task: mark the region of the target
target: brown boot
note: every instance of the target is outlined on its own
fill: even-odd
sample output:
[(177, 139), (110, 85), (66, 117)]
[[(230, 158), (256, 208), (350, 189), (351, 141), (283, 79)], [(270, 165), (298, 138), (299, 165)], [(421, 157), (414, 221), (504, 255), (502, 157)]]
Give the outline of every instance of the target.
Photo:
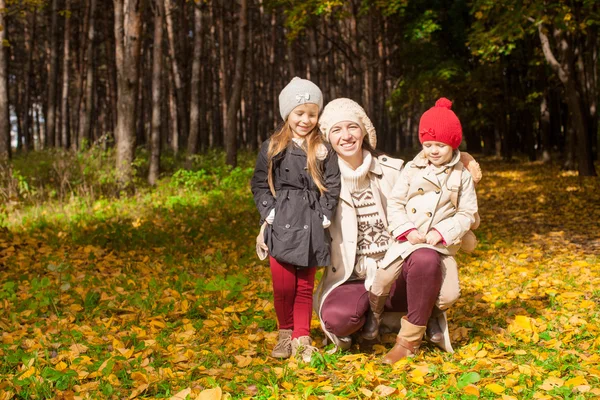
[(438, 345), (444, 341), (443, 331), (438, 321), (438, 317), (443, 313), (438, 307), (434, 307), (432, 314), (430, 318), (427, 323), (427, 327), (426, 332), (425, 339), (433, 344)]
[(418, 352), (424, 334), (427, 326), (419, 326), (411, 324), (405, 317), (403, 317), (400, 331), (396, 339), (396, 343), (394, 346), (382, 360), (383, 363), (388, 364), (393, 364), (404, 358), (415, 356)]
[(388, 296), (378, 296), (369, 291), (369, 298), (370, 308), (368, 312), (367, 311), (366, 321), (362, 329), (361, 335), (363, 339), (369, 340), (373, 340), (377, 338), (379, 333), (379, 328), (382, 318), (384, 307)]

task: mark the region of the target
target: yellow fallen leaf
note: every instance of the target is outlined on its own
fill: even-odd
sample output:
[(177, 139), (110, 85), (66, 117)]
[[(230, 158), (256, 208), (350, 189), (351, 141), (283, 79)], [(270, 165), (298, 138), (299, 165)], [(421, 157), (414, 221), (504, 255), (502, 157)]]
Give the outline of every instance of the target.
[(142, 393), (146, 391), (148, 387), (148, 383), (144, 383), (135, 388), (131, 393), (129, 397), (129, 399), (133, 399), (140, 395)]
[(502, 396), (502, 400), (519, 400), (516, 397), (503, 394)]
[(130, 378), (134, 381), (144, 383), (148, 383), (148, 376), (143, 373), (138, 371), (134, 371), (130, 376)]
[(174, 395), (175, 396), (170, 397), (170, 400), (185, 400), (187, 396), (191, 393), (191, 388), (187, 388), (183, 390)]
[(372, 397), (373, 393), (373, 392), (365, 388), (360, 388), (359, 390), (362, 394), (368, 398)]
[(516, 315), (514, 323), (517, 325), (521, 328), (525, 330), (530, 332), (533, 331), (533, 330), (530, 318), (526, 316), (518, 315)]
[(67, 364), (65, 362), (61, 361), (62, 362), (57, 363), (54, 368), (58, 371), (63, 371), (67, 368)]
[(493, 392), (493, 393), (498, 394), (502, 393), (505, 389), (505, 388), (495, 383), (492, 383), (485, 386), (486, 389)]
[(288, 382), (283, 382), (282, 385), (285, 389), (289, 390), (293, 389), (294, 385), (292, 383)]
[(374, 390), (375, 393), (379, 396), (384, 397), (396, 393), (397, 389), (393, 387), (387, 386), (380, 384)]
[(572, 386), (587, 385), (588, 383), (584, 377), (582, 376), (578, 376), (568, 380), (565, 382), (565, 386), (569, 386), (570, 387)]
[(479, 397), (480, 393), (480, 391), (478, 387), (472, 384), (470, 384), (463, 388), (464, 393), (476, 396), (477, 397)]
[(245, 356), (237, 355), (233, 357), (236, 359), (236, 362), (238, 366), (238, 367), (243, 368), (251, 364), (252, 362), (252, 358), (248, 356)]
[(33, 366), (31, 366), (18, 378), (21, 380), (23, 380), (28, 378), (35, 374), (36, 370), (37, 369)]
[(217, 387), (210, 389), (203, 390), (198, 396), (196, 399), (199, 400), (221, 400), (222, 395), (222, 391), (220, 387), (217, 386)]
[(540, 388), (546, 391), (549, 391), (557, 387), (562, 387), (564, 384), (564, 380), (561, 379), (557, 377), (550, 377), (546, 379), (545, 379), (542, 385), (540, 385)]

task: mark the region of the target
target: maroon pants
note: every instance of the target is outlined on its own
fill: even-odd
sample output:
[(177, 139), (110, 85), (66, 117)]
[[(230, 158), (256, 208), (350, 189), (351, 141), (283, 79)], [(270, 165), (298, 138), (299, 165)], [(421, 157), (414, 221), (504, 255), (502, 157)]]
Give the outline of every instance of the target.
[[(442, 272), (440, 266), (440, 255), (437, 251), (430, 249), (417, 249), (404, 261), (400, 275), (392, 287), (384, 311), (406, 312), (408, 321), (415, 325), (422, 326), (426, 325), (440, 291), (442, 280)], [(321, 317), (327, 330), (337, 336), (348, 336), (361, 329), (365, 321), (365, 314), (369, 308), (368, 292), (364, 286), (364, 280), (347, 282), (334, 289), (326, 298), (321, 309)]]
[(302, 268), (296, 268), (295, 266), (285, 263), (281, 263), (269, 256), (272, 278), (274, 297), (274, 306), (278, 322), (279, 329), (293, 329), (292, 338), (297, 338), (303, 336), (309, 336), (312, 313), (314, 281), (316, 271), (316, 267)]

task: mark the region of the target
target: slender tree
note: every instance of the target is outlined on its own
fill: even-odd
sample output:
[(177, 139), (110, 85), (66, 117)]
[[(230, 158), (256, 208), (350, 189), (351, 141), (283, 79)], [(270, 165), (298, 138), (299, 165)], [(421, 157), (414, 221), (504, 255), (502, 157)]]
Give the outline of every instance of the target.
[(187, 149), (188, 155), (196, 154), (198, 150), (199, 134), (201, 128), (200, 123), (201, 118), (200, 113), (200, 95), (202, 44), (202, 9), (200, 4), (194, 4), (194, 35), (193, 54), (191, 80), (190, 103), (190, 130)]
[(70, 44), (71, 28), (70, 30), (71, 22), (71, 0), (65, 0), (65, 20), (63, 50), (63, 77), (61, 103), (61, 130), (62, 138), (61, 142), (64, 148), (68, 148), (70, 144), (69, 125), (69, 107), (68, 109), (70, 74)]
[(155, 5), (153, 49), (152, 57), (153, 61), (152, 70), (152, 120), (150, 146), (150, 162), (148, 179), (149, 185), (155, 185), (158, 180), (160, 169), (161, 139), (161, 131), (162, 81), (163, 37), (164, 0), (155, 0)]
[(50, 15), (51, 21), (50, 44), (50, 57), (48, 82), (47, 101), (46, 105), (47, 109), (45, 119), (46, 145), (50, 147), (55, 146), (57, 142), (56, 127), (57, 101), (57, 86), (58, 64), (58, 0), (52, 0)]
[(243, 81), (245, 70), (245, 62), (246, 50), (248, 17), (247, 4), (247, 0), (240, 0), (239, 25), (235, 68), (234, 77), (232, 83), (232, 91), (227, 108), (225, 135), (226, 159), (227, 164), (235, 167), (237, 164), (237, 131), (236, 116), (239, 110), (242, 91)]
[(138, 93), (140, 51), (141, 47), (141, 31), (142, 27), (141, 16), (145, 0), (114, 0), (115, 33), (116, 51), (117, 81), (117, 124), (115, 134), (117, 151), (116, 166), (121, 184), (125, 187), (130, 186), (132, 179), (132, 163), (134, 159), (136, 132), (136, 109)]
[(5, 15), (6, 5), (5, 0), (0, 0), (0, 160), (9, 158), (11, 156), (10, 133), (8, 86), (7, 61), (6, 51), (3, 44), (6, 39), (6, 19)]

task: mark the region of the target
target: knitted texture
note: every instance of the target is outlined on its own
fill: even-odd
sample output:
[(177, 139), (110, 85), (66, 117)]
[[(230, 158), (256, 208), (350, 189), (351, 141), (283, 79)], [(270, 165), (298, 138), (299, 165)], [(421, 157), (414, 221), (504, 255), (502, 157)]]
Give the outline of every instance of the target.
[(310, 103), (318, 105), (320, 111), (323, 107), (323, 96), (319, 87), (311, 81), (297, 77), (294, 77), (282, 90), (279, 95), (279, 104), (280, 114), (283, 120), (285, 121), (294, 108), (300, 105)]
[(421, 117), (419, 125), (419, 139), (421, 143), (428, 141), (435, 141), (444, 143), (450, 146), (454, 149), (458, 148), (462, 140), (462, 128), (459, 120), (455, 113), (451, 110), (452, 102), (444, 97), (436, 101), (435, 106), (426, 111)]
[(363, 150), (363, 162), (355, 171), (346, 163), (342, 159), (338, 159), (342, 178), (344, 183), (348, 188), (351, 194), (356, 213), (358, 226), (357, 253), (357, 257), (364, 256), (378, 260), (381, 258), (389, 246), (390, 236), (386, 229), (383, 219), (379, 214), (378, 208), (373, 193), (368, 175), (373, 160), (371, 154), (367, 151)]
[(338, 98), (328, 103), (323, 111), (319, 120), (319, 127), (326, 140), (329, 141), (329, 133), (332, 127), (338, 123), (344, 121), (348, 121), (358, 123), (372, 148), (376, 148), (377, 140), (376, 131), (371, 121), (364, 110), (359, 104), (352, 100), (347, 98)]

